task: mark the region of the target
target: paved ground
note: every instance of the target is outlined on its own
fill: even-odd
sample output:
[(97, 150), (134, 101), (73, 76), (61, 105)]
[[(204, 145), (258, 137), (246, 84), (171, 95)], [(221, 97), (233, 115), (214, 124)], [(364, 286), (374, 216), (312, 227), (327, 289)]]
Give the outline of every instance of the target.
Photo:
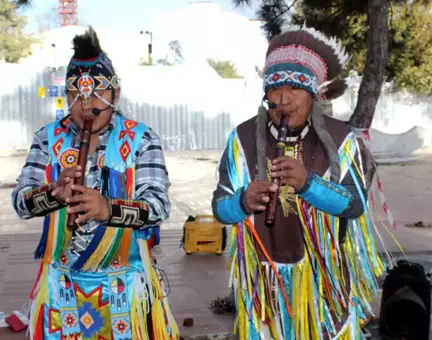
[[(166, 257), (163, 262), (168, 275), (171, 290), (170, 299), (172, 309), (184, 335), (231, 332), (233, 319), (230, 315), (216, 315), (208, 307), (212, 300), (228, 294), (227, 254), (216, 256), (212, 254), (193, 254), (188, 256), (179, 248), (184, 220), (190, 215), (207, 214), (211, 212), (210, 204), (212, 192), (215, 187), (215, 166), (221, 151), (194, 151), (189, 152), (168, 152), (166, 156), (172, 184), (170, 191), (173, 207), (170, 219), (163, 225), (162, 238), (162, 247)], [(407, 251), (424, 251), (431, 250), (432, 228), (407, 228), (404, 224), (422, 221), (426, 224), (432, 223), (432, 211), (430, 203), (432, 199), (432, 176), (431, 172), (432, 158), (425, 156), (420, 163), (403, 166), (382, 166), (379, 171), (390, 207), (397, 223), (397, 229), (394, 234)], [(37, 264), (31, 258), (40, 234), (41, 219), (25, 221), (18, 220), (12, 209), (10, 199), (11, 188), (0, 189), (0, 311), (8, 312), (21, 308), (27, 300), (28, 293), (35, 279)], [(6, 183), (15, 177), (24, 161), (23, 157), (5, 157), (0, 160), (2, 167), (0, 174), (0, 182)], [(24, 333), (13, 334), (4, 330), (0, 332), (0, 339), (24, 339)], [(386, 233), (382, 231), (384, 240), (390, 249), (397, 250), (396, 245)], [(194, 327), (186, 328), (181, 325), (185, 317), (194, 317)], [(384, 215), (378, 207), (376, 213), (377, 218)], [(378, 305), (375, 308), (378, 313)]]

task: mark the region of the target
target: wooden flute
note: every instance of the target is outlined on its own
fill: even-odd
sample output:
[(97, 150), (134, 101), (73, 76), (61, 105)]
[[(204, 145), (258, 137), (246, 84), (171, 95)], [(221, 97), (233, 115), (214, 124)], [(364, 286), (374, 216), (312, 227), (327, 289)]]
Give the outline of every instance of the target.
[[(277, 189), (275, 193), (270, 193), (270, 199), (266, 207), (265, 218), (265, 223), (267, 227), (272, 228), (274, 225), (277, 204), (278, 196), (279, 196), (280, 178), (273, 178), (271, 182), (277, 185)], [(288, 132), (288, 128), (289, 116), (285, 114), (282, 114), (281, 119), (276, 147), (275, 158), (281, 157), (285, 154), (286, 140)]]
[[(93, 122), (93, 118), (86, 117), (84, 120), (83, 127), (81, 133), (81, 140), (79, 149), (78, 160), (78, 165), (81, 166), (81, 176), (74, 179), (74, 184), (84, 186), (85, 173), (87, 162), (90, 143), (92, 127)], [(75, 221), (77, 218), (77, 213), (68, 214), (67, 227), (71, 229), (76, 229), (77, 225)], [(79, 204), (79, 202), (70, 204), (70, 207), (73, 207)], [(72, 193), (72, 197), (76, 195), (78, 192), (74, 190)]]

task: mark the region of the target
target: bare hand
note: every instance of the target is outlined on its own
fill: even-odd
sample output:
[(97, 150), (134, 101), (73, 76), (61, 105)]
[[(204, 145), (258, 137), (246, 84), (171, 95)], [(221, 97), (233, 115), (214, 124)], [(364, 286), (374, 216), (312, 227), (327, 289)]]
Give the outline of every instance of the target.
[(73, 185), (71, 189), (80, 192), (72, 197), (68, 197), (65, 202), (72, 203), (81, 203), (73, 207), (69, 207), (67, 210), (68, 213), (80, 213), (84, 212), (84, 214), (78, 217), (75, 221), (77, 224), (88, 221), (94, 218), (99, 221), (107, 221), (109, 218), (109, 209), (108, 200), (97, 190), (78, 185)]
[(288, 185), (292, 187), (297, 190), (301, 189), (306, 183), (308, 175), (308, 172), (303, 165), (301, 161), (291, 157), (287, 156), (282, 156), (272, 161), (273, 165), (271, 169), (271, 174), (272, 178), (280, 178), (280, 185)]
[(59, 200), (64, 202), (67, 197), (71, 196), (72, 191), (71, 187), (73, 183), (73, 179), (81, 176), (81, 166), (75, 166), (73, 167), (67, 168), (61, 172), (58, 178), (56, 183), (55, 188), (52, 192), (52, 196), (55, 196)]
[(249, 185), (244, 195), (244, 201), (243, 203), (248, 213), (251, 213), (255, 211), (261, 211), (265, 210), (265, 206), (268, 201), (269, 203), (269, 194), (272, 192), (276, 192), (277, 186), (268, 181), (252, 181)]

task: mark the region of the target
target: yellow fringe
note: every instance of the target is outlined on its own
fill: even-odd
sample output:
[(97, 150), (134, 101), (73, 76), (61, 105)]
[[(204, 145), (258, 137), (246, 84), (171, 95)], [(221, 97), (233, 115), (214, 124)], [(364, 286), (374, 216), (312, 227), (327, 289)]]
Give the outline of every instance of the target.
[(150, 340), (148, 335), (147, 322), (146, 317), (143, 311), (143, 302), (138, 299), (135, 292), (134, 292), (132, 300), (131, 316), (132, 334), (132, 340)]
[(103, 259), (106, 255), (115, 237), (118, 230), (115, 228), (108, 227), (101, 241), (95, 251), (83, 266), (83, 271), (96, 270)]
[[(169, 339), (176, 340), (180, 338), (179, 330), (170, 310), (166, 299), (163, 295), (162, 286), (160, 279), (155, 267), (151, 262), (148, 247), (148, 243), (144, 240), (139, 240), (144, 249), (144, 259), (142, 259), (145, 270), (149, 271), (149, 276), (152, 284), (151, 286), (153, 290), (154, 300), (152, 306), (152, 323), (153, 333), (156, 339)], [(165, 318), (169, 318), (169, 324), (171, 327), (171, 335), (168, 334), (167, 326)]]
[(165, 322), (163, 308), (162, 308), (160, 299), (156, 299), (153, 304), (152, 307), (152, 316), (153, 334), (155, 339), (170, 339), (170, 338), (167, 331), (167, 327)]

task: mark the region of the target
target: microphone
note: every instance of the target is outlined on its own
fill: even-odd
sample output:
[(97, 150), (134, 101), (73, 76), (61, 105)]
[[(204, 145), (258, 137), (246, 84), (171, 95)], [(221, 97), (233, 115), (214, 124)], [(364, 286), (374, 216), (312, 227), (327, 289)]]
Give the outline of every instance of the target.
[(93, 108), (92, 111), (93, 115), (98, 116), (100, 115), (100, 113), (110, 108), (112, 106), (107, 106), (107, 107), (103, 109)]
[(269, 105), (270, 110), (271, 109), (275, 109), (277, 106), (277, 104), (273, 102), (270, 102)]

